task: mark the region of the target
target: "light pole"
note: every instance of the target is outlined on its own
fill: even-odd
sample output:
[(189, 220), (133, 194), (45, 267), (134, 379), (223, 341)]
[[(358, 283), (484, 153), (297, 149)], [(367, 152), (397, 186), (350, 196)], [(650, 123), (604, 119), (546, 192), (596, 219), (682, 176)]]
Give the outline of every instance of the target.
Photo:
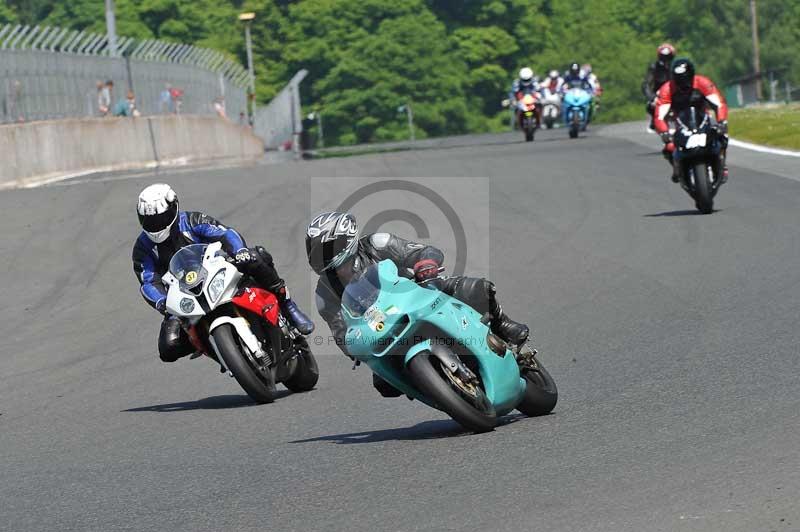
[(401, 113), (405, 112), (407, 116), (410, 138), (413, 143), (415, 140), (415, 133), (413, 123), (413, 113), (410, 102), (405, 105), (398, 107), (398, 112)]
[(247, 12), (239, 14), (238, 19), (245, 23), (245, 40), (250, 82), (250, 93), (248, 96), (249, 104), (248, 109), (249, 115), (249, 122), (252, 127), (256, 111), (255, 88), (255, 77), (253, 63), (251, 29), (251, 24), (257, 15), (253, 12)]
[(760, 63), (760, 51), (758, 30), (757, 23), (757, 9), (756, 0), (750, 0), (751, 26), (753, 46), (753, 61), (754, 75), (758, 76), (756, 80), (757, 99), (760, 101), (762, 98), (762, 92), (760, 74), (761, 70)]
[(318, 128), (318, 148), (324, 148), (324, 138), (323, 125), (322, 114), (320, 111), (316, 111), (309, 114), (307, 118), (312, 121), (316, 120)]
[(117, 41), (115, 15), (115, 5), (114, 0), (105, 0), (106, 18), (109, 53), (111, 57), (117, 57)]

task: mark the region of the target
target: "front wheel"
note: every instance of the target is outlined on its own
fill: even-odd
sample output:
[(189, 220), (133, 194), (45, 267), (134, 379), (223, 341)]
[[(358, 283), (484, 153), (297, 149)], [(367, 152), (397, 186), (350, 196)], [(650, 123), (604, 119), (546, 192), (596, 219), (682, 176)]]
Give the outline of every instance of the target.
[(517, 410), (528, 416), (540, 416), (550, 413), (554, 408), (558, 399), (558, 393), (556, 383), (548, 372), (541, 363), (537, 360), (534, 367), (521, 367), (520, 370), (521, 375), (526, 382), (526, 389), (522, 400), (517, 407)]
[(694, 173), (694, 185), (696, 206), (701, 213), (710, 215), (713, 211), (713, 198), (711, 190), (711, 186), (708, 173), (708, 166), (704, 163), (694, 165), (693, 169)]
[(535, 133), (535, 129), (531, 126), (530, 126), (526, 128), (525, 133), (525, 138), (526, 142), (530, 142), (534, 141)]
[(268, 368), (263, 372), (253, 367), (247, 357), (243, 352), (243, 348), (237, 340), (237, 336), (232, 325), (223, 323), (211, 332), (216, 347), (226, 366), (240, 385), (251, 398), (258, 403), (269, 403), (273, 402), (276, 389), (274, 379)]
[(419, 390), (434, 402), (438, 408), (446, 413), (464, 427), (475, 432), (487, 432), (493, 430), (496, 425), (496, 416), (481, 389), (475, 385), (474, 389), (475, 397), (472, 404), (464, 398), (464, 392), (456, 390), (455, 385), (436, 368), (441, 368), (442, 372), (447, 370), (442, 368), (438, 359), (430, 354), (423, 352), (412, 358), (407, 367), (412, 379)]
[(570, 128), (569, 133), (569, 137), (573, 139), (578, 137), (579, 135), (579, 127), (578, 125), (573, 123)]

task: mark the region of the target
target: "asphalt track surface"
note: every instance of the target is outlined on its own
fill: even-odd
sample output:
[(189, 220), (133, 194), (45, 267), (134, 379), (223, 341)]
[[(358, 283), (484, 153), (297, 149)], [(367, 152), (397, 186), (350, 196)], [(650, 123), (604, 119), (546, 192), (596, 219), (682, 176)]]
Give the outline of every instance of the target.
[(316, 390), (257, 407), (207, 360), (160, 364), (154, 351), (159, 318), (140, 299), (130, 265), (130, 248), (137, 231), (133, 208), (138, 191), (155, 177), (115, 177), (2, 193), (1, 264), (4, 271), (0, 368), (0, 530), (149, 530), (212, 531), (366, 530), (739, 531), (800, 530), (800, 327), (798, 321), (800, 302), (800, 189), (798, 160), (774, 160), (771, 172), (758, 172), (758, 157), (742, 151), (731, 155), (731, 181), (720, 191), (714, 215), (696, 216), (691, 200), (671, 182), (654, 143), (636, 125), (596, 130), (573, 142), (564, 131), (542, 132), (532, 146), (511, 135), (454, 139), (424, 150), (160, 176), (179, 190), (184, 206), (207, 210), (240, 229), (252, 241), (267, 241), (299, 300), (310, 300), (302, 241), (310, 176), (489, 176), (491, 183), (492, 274), (511, 314), (531, 324), (541, 356), (560, 386), (560, 400), (553, 415), (532, 419), (512, 416), (491, 434), (467, 435), (442, 414), (413, 401), (378, 398), (365, 368), (352, 373), (348, 360), (330, 351), (319, 355), (322, 377)]

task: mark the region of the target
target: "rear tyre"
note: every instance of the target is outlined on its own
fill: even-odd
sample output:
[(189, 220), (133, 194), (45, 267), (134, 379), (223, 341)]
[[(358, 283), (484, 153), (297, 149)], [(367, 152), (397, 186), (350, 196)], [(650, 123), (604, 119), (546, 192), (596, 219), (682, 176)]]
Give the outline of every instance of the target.
[(318, 381), (319, 377), (319, 372), (316, 360), (305, 339), (297, 340), (297, 349), (300, 351), (296, 359), (297, 363), (294, 373), (290, 379), (283, 382), (286, 388), (295, 393), (308, 391), (314, 388)]
[(554, 125), (554, 119), (552, 118), (549, 118), (545, 119), (545, 125), (547, 129), (552, 129)]
[(704, 163), (694, 165), (694, 174), (695, 194), (696, 206), (701, 213), (705, 214), (709, 214), (713, 213), (713, 199), (707, 165)]
[(526, 382), (526, 389), (522, 400), (516, 409), (528, 416), (538, 416), (549, 414), (554, 408), (558, 399), (558, 393), (556, 383), (541, 363), (537, 361), (535, 369), (530, 367), (520, 368), (521, 375)]
[(535, 131), (533, 127), (529, 127), (529, 128), (525, 130), (525, 138), (526, 142), (530, 142), (534, 141), (535, 133)]
[(270, 403), (274, 401), (275, 385), (271, 372), (267, 371), (266, 375), (253, 367), (240, 346), (232, 325), (223, 323), (212, 331), (213, 339), (226, 366), (240, 385), (251, 398), (258, 403)]
[(437, 358), (428, 353), (423, 352), (412, 358), (408, 365), (408, 370), (415, 385), (443, 411), (461, 425), (469, 430), (476, 432), (487, 432), (493, 430), (497, 422), (495, 413), (489, 408), (479, 409), (465, 400), (436, 368), (440, 366)]

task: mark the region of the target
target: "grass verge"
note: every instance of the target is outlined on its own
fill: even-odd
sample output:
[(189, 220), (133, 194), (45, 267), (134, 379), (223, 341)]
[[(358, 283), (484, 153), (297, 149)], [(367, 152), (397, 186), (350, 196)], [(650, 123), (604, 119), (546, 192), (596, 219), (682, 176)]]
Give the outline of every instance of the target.
[(739, 140), (781, 148), (800, 150), (800, 105), (793, 104), (774, 107), (735, 109), (731, 110), (729, 116), (729, 127), (731, 136)]

